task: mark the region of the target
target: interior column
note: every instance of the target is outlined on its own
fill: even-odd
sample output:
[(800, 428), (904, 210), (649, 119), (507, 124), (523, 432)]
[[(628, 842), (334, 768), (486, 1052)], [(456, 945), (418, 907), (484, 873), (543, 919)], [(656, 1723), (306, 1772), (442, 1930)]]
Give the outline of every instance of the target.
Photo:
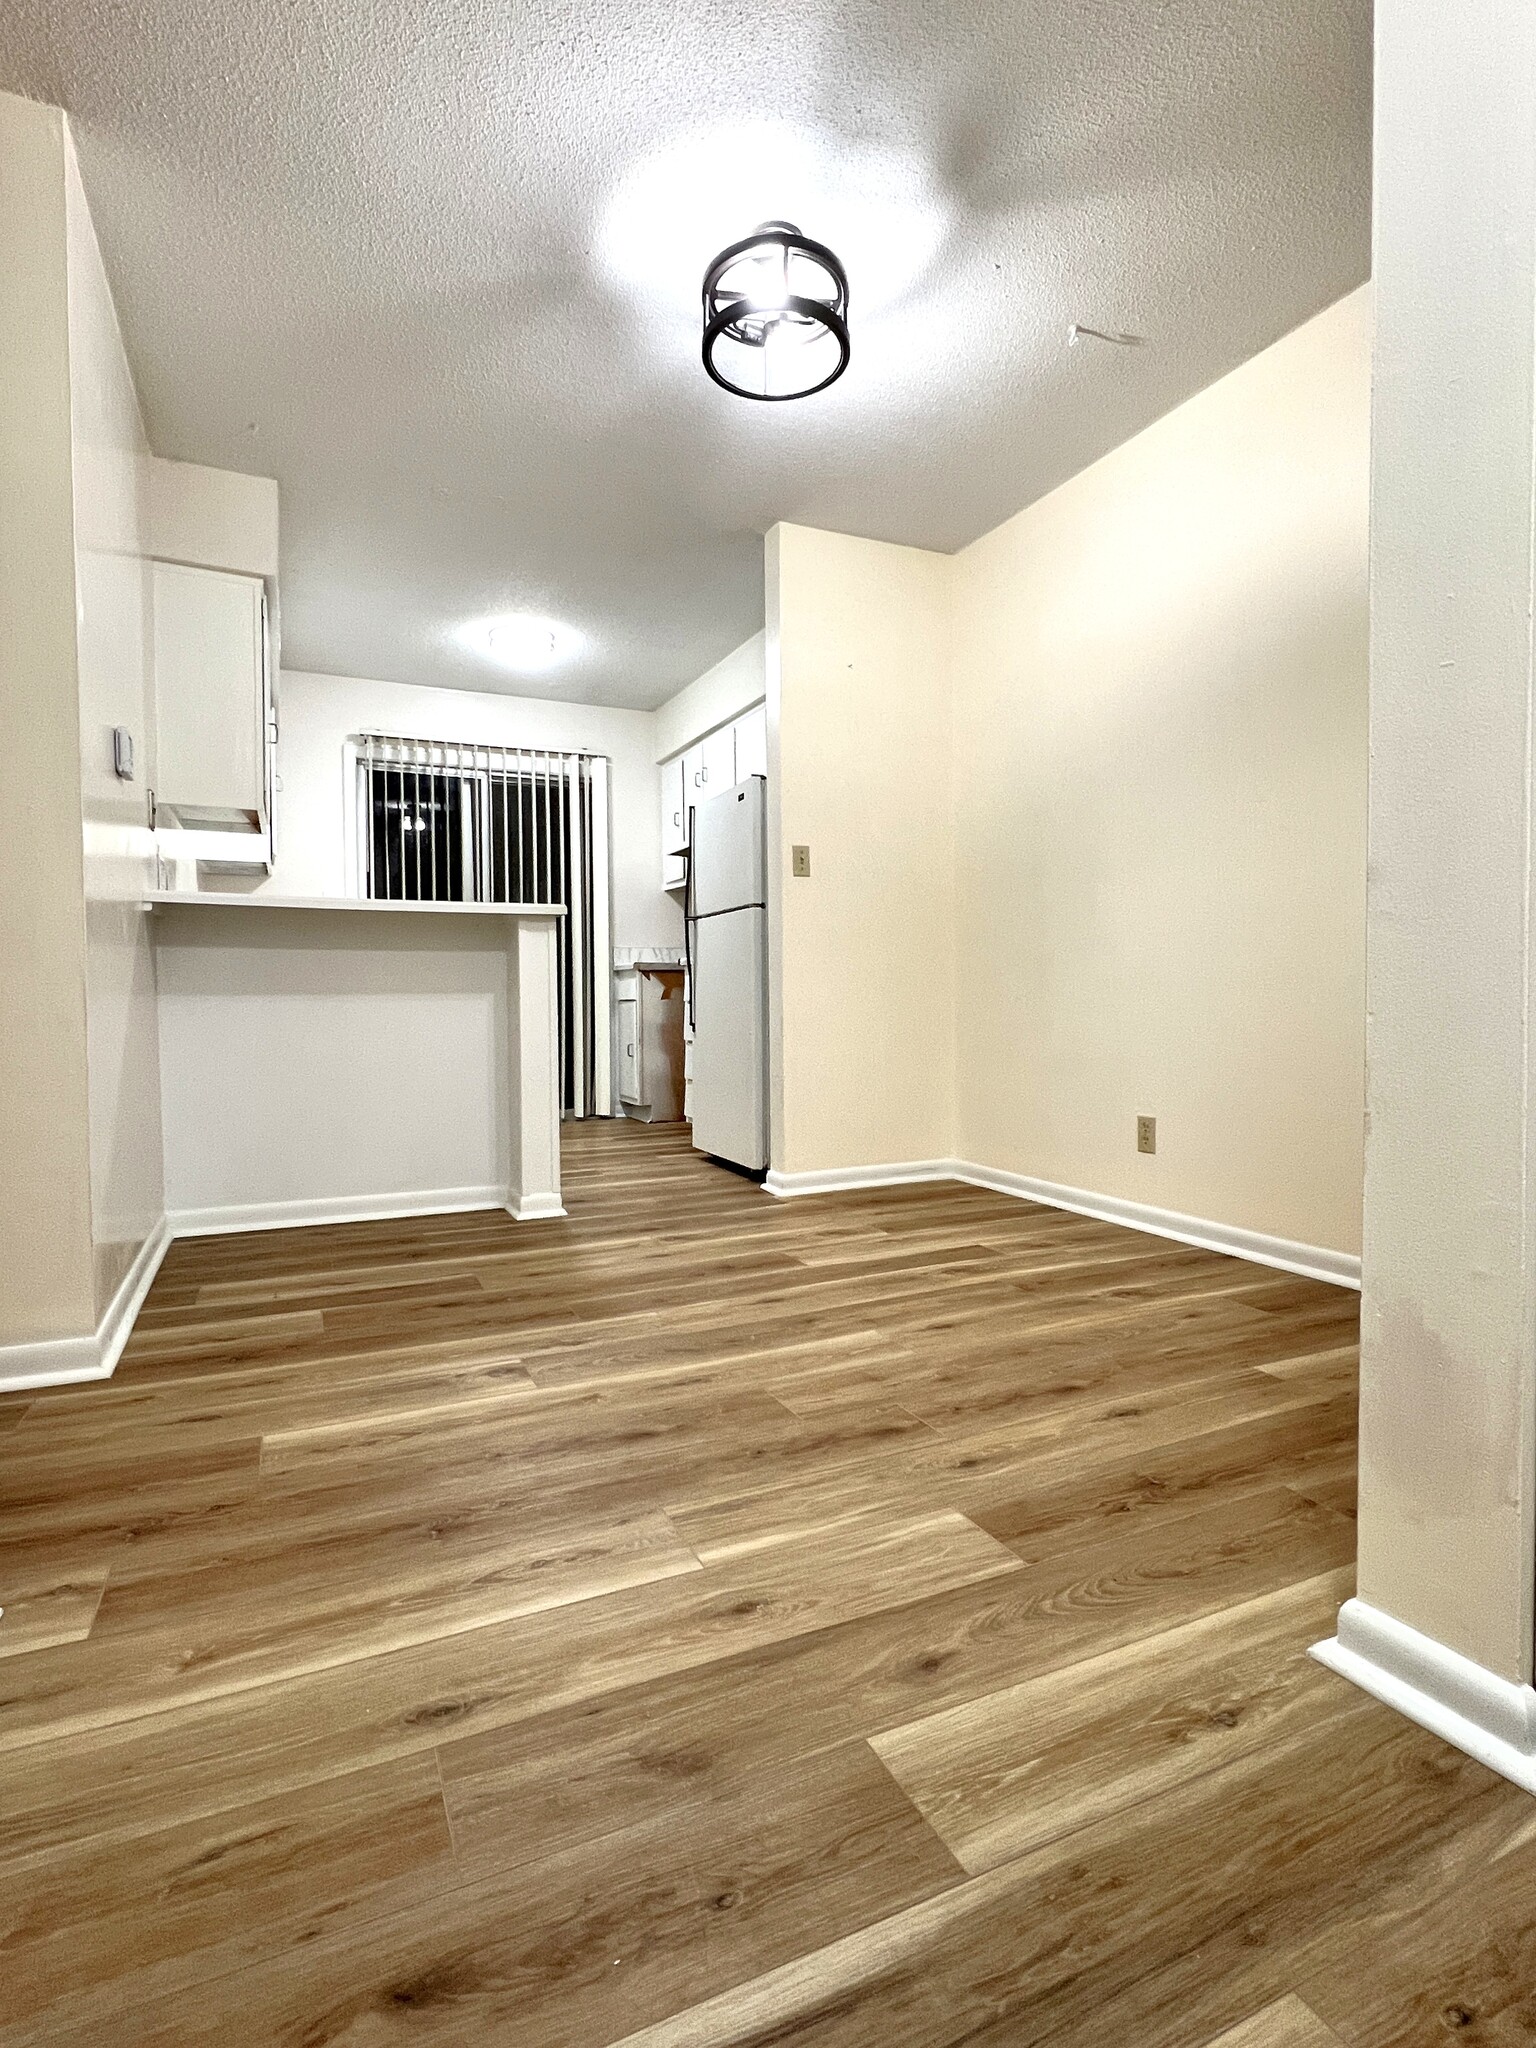
[(1531, 1690), (1536, 1292), (1533, 1282), (1532, 1006), (1533, 416), (1536, 364), (1536, 12), (1523, 0), (1476, 0), (1450, 10), (1431, 0), (1378, 0), (1367, 1071), (1358, 1593), (1319, 1656), (1371, 1691), (1536, 1790), (1536, 1694)]

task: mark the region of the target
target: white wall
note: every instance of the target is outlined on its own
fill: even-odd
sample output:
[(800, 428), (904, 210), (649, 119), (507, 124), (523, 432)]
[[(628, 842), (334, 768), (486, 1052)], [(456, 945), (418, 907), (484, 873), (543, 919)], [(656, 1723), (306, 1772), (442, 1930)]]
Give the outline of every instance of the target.
[(767, 694), (765, 632), (758, 632), (657, 709), (654, 715), (655, 760), (667, 761), (706, 735), (762, 702)]
[[(146, 809), (154, 762), (147, 507), (148, 447), (134, 385), (72, 147), (66, 147), (81, 796), (83, 824), (91, 1178), (95, 1319), (99, 1320), (164, 1211), (154, 969), (143, 897), (154, 878), (154, 846)], [(135, 779), (121, 782), (113, 769), (112, 729), (126, 726), (135, 743)]]
[(347, 739), (370, 729), (409, 737), (591, 752), (612, 760), (613, 944), (617, 947), (676, 946), (682, 938), (680, 909), (662, 890), (658, 774), (655, 762), (652, 713), (287, 671), (281, 677), (275, 866), (264, 886), (271, 893), (308, 896), (353, 894), (346, 868), (344, 748)]
[(174, 1216), (202, 1227), (359, 1211), (493, 1204), (507, 1199), (509, 1117), (508, 920), (360, 912), (335, 915), (205, 906), (161, 912), (156, 936), (163, 1066), (167, 1203)]
[(1361, 1369), (1359, 1593), (1363, 1601), (1526, 1689), (1517, 1710), (1532, 1726), (1533, 1568), (1536, 1552), (1536, 1106), (1532, 1085), (1536, 680), (1532, 649), (1536, 357), (1536, 14), (1526, 7), (1449, 12), (1412, 0), (1385, 0), (1377, 12), (1379, 114), (1376, 207), (1378, 326), (1374, 393), (1368, 1107)]
[[(988, 1165), (1348, 1253), (1359, 1251), (1363, 1083), (1369, 301), (1363, 289), (1296, 331), (956, 557), (953, 697), (958, 818), (958, 1151)], [(1156, 1157), (1136, 1153), (1137, 1114), (1158, 1117)]]
[[(947, 1156), (954, 1127), (953, 809), (949, 779), (950, 737), (945, 667), (950, 559), (924, 551), (786, 525), (769, 534), (767, 553), (769, 783), (774, 842), (770, 850), (772, 1158), (776, 1172), (794, 1172)], [(790, 876), (791, 846), (810, 846), (810, 879)]]
[(149, 552), (157, 559), (275, 579), (279, 561), (279, 495), (276, 480), (151, 456), (148, 467)]

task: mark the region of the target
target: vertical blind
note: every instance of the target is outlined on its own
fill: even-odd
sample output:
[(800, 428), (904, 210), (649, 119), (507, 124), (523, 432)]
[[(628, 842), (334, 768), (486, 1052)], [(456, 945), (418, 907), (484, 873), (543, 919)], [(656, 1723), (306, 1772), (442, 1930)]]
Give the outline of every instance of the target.
[(600, 756), (366, 733), (357, 737), (356, 831), (358, 878), (363, 895), (384, 900), (473, 902), (563, 906), (568, 914), (558, 922), (560, 1032), (565, 1114), (577, 1117), (608, 1113), (611, 1107), (608, 762)]

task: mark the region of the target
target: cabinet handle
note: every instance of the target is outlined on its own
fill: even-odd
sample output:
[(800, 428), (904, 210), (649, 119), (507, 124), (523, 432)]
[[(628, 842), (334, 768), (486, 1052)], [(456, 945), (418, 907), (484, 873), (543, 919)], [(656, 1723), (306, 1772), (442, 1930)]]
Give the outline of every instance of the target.
[(674, 812), (673, 817), (673, 824), (675, 828), (681, 825), (681, 812)]
[(634, 1057), (634, 1043), (629, 1043), (626, 1049), (626, 1057)]

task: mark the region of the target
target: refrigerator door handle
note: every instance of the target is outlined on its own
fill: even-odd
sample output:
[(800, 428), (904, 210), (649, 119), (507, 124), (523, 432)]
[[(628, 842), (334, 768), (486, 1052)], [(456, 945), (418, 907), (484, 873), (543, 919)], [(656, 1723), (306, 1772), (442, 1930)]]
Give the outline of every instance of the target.
[(695, 1027), (695, 983), (692, 944), (694, 919), (693, 912), (693, 851), (691, 841), (683, 847), (684, 875), (685, 965), (685, 975), (688, 1003), (688, 1028), (692, 1031)]

